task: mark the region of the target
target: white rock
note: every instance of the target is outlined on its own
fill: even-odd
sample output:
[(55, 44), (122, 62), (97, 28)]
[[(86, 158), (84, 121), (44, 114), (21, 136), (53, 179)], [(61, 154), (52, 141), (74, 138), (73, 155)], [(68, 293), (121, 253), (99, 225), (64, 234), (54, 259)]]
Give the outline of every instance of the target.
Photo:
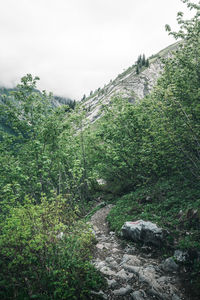
[(154, 245), (159, 246), (163, 243), (164, 240), (166, 235), (166, 231), (161, 228), (160, 228), (155, 224), (148, 221), (138, 220), (134, 222), (125, 222), (121, 230), (121, 235), (126, 238), (128, 238), (134, 241), (135, 242), (139, 242), (150, 243)]
[(104, 274), (105, 275), (111, 276), (115, 276), (116, 274), (117, 273), (113, 271), (108, 267), (104, 266), (104, 267), (100, 269), (100, 272)]
[(113, 293), (115, 296), (124, 296), (131, 293), (132, 289), (130, 285), (125, 286), (127, 287), (123, 287), (117, 290), (114, 290)]
[(122, 259), (122, 264), (125, 264), (123, 263), (130, 265), (136, 266), (140, 266), (141, 265), (141, 261), (139, 260), (137, 256), (133, 255), (125, 254)]
[(121, 270), (115, 274), (116, 276), (117, 277), (118, 277), (125, 280), (131, 279), (133, 276), (134, 275), (130, 273), (125, 271), (123, 268), (122, 270)]

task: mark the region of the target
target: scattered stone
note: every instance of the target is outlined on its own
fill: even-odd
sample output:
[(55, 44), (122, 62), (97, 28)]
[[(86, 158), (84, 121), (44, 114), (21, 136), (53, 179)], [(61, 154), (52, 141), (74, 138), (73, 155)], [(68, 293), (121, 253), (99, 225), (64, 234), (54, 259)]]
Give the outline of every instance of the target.
[(108, 299), (108, 298), (103, 291), (95, 292), (97, 291), (91, 291), (91, 294), (95, 296), (97, 296), (102, 299), (106, 299), (104, 300)]
[(116, 276), (116, 272), (112, 271), (109, 267), (104, 266), (104, 267), (100, 269), (100, 272), (104, 274), (104, 275), (111, 276)]
[[(94, 231), (97, 232), (99, 231), (97, 226), (94, 225), (93, 228)], [(88, 224), (90, 224), (89, 221)]]
[(153, 223), (148, 221), (138, 220), (139, 221), (131, 222), (125, 222), (121, 230), (121, 234), (123, 237), (132, 239), (135, 242), (141, 242), (148, 243), (152, 244), (156, 246), (159, 246), (164, 243), (164, 240), (166, 236), (166, 231), (161, 228), (158, 228), (156, 224)]
[(143, 290), (138, 290), (140, 291), (136, 291), (131, 294), (132, 299), (135, 300), (144, 300), (146, 298), (146, 294), (145, 293)]
[(120, 251), (118, 248), (113, 248), (112, 251), (114, 254)]
[(123, 287), (117, 290), (114, 290), (113, 293), (115, 296), (124, 296), (131, 293), (132, 291), (132, 289), (130, 285), (125, 286), (127, 287)]
[(110, 279), (112, 280), (107, 279), (108, 286), (111, 288), (115, 288), (118, 284), (116, 280), (114, 279)]
[(135, 254), (136, 250), (135, 247), (132, 247), (128, 246), (124, 249), (124, 253), (125, 251), (126, 253), (131, 255)]
[(121, 270), (120, 271), (116, 273), (116, 277), (118, 277), (125, 280), (131, 279), (133, 276), (133, 274), (131, 274), (128, 272), (127, 272), (123, 269)]
[(123, 266), (125, 270), (128, 270), (126, 271), (136, 274), (134, 275), (138, 275), (141, 268), (136, 266), (132, 266), (125, 264)]
[(112, 268), (113, 268), (117, 270), (119, 265), (118, 264), (116, 261), (114, 261), (109, 264)]
[(181, 300), (180, 296), (179, 298), (175, 293), (172, 297), (172, 300)]
[(109, 234), (112, 236), (116, 235), (114, 234), (116, 233), (112, 231), (111, 230)]
[(110, 263), (114, 261), (114, 258), (112, 257), (106, 257), (105, 261), (108, 263)]
[(184, 251), (178, 250), (177, 249), (174, 253), (174, 257), (176, 261), (181, 263), (186, 261), (188, 257), (188, 253)]
[[(106, 185), (106, 181), (105, 180), (100, 178), (101, 179), (97, 179), (97, 183), (100, 185)], [(104, 201), (105, 205), (107, 204), (105, 203)], [(100, 205), (99, 203), (98, 207)]]
[(99, 243), (95, 245), (97, 246), (96, 247), (101, 250), (104, 248), (104, 244)]
[[(108, 286), (107, 291), (93, 292), (93, 299), (103, 299), (146, 300), (150, 299), (165, 300), (179, 300), (183, 299), (182, 293), (179, 286), (176, 286), (178, 283), (176, 271), (178, 266), (172, 257), (167, 259), (160, 265), (155, 257), (156, 249), (152, 246), (164, 243), (165, 232), (154, 224), (150, 222), (145, 222), (141, 220), (137, 222), (126, 222), (125, 225), (128, 223), (134, 225), (135, 234), (137, 241), (141, 241), (144, 243), (139, 254), (137, 249), (130, 244), (124, 250), (114, 233), (110, 233), (107, 225), (105, 221), (106, 216), (110, 209), (107, 205), (95, 213), (91, 219), (91, 223), (95, 225), (95, 231), (99, 233), (96, 237), (97, 241), (98, 241), (94, 260), (93, 261), (94, 266), (102, 273), (107, 280)], [(175, 259), (178, 261), (183, 255), (179, 249), (180, 252), (175, 252)], [(133, 234), (131, 229), (131, 235)], [(142, 248), (145, 248), (146, 252)]]
[(133, 255), (125, 254), (122, 259), (122, 264), (125, 264), (123, 263), (135, 266), (139, 266), (141, 265), (141, 261), (139, 260), (137, 256)]
[(140, 282), (144, 282), (149, 284), (151, 286), (155, 285), (154, 286), (158, 287), (159, 285), (156, 280), (156, 271), (154, 267), (153, 266), (149, 266), (145, 268), (140, 268), (138, 273), (139, 279)]
[(178, 268), (179, 268), (178, 265), (177, 265), (172, 257), (167, 258), (164, 262), (164, 263), (161, 264), (161, 268), (166, 272), (177, 272)]
[(170, 300), (170, 299), (168, 296), (166, 299), (166, 296), (158, 291), (156, 288), (153, 287), (151, 288), (147, 291), (148, 294), (153, 296), (155, 298), (156, 296), (156, 300), (158, 298), (160, 300)]
[(170, 281), (170, 278), (165, 276), (161, 276), (163, 277), (158, 278), (158, 282), (161, 283), (166, 283)]
[(59, 239), (63, 239), (64, 235), (64, 234), (65, 233), (61, 232), (56, 236), (58, 240)]
[(105, 267), (105, 262), (103, 261), (99, 261), (101, 262), (96, 262), (95, 266), (96, 266), (97, 269), (101, 269), (101, 268)]

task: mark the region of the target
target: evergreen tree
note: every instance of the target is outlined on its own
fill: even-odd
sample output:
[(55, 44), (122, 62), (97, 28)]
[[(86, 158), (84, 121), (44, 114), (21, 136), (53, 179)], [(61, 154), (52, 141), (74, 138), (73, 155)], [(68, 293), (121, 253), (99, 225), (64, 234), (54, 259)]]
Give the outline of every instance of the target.
[(145, 62), (145, 67), (147, 67), (148, 69), (149, 65), (149, 60), (148, 58)]
[(145, 54), (143, 54), (142, 59), (142, 66), (145, 66), (146, 61)]

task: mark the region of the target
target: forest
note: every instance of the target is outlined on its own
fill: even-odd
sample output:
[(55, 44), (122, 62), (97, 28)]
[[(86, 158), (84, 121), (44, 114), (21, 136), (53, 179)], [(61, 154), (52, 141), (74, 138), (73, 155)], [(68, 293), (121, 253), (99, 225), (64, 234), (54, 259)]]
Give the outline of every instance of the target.
[[(185, 0), (188, 8), (194, 11), (194, 18), (185, 21), (182, 12), (178, 13), (177, 20), (181, 30), (173, 32), (167, 24), (166, 29), (180, 43), (171, 57), (163, 60), (164, 71), (152, 93), (133, 105), (125, 99), (116, 96), (109, 105), (102, 108), (102, 116), (94, 124), (88, 124), (85, 111), (81, 103), (72, 108), (66, 105), (56, 108), (51, 106), (49, 93), (36, 93), (38, 78), (29, 74), (23, 77), (16, 90), (5, 96), (0, 104), (0, 224), (0, 299), (90, 299), (90, 290), (98, 290), (106, 283), (90, 262), (92, 256), (95, 240), (90, 227), (85, 220), (85, 216), (92, 209), (96, 199), (100, 196), (107, 202), (116, 204), (107, 218), (111, 229), (117, 233), (125, 221), (137, 219), (150, 220), (171, 231), (170, 249), (182, 249), (190, 254), (190, 264), (186, 265), (189, 282), (196, 296), (200, 295), (200, 128), (200, 6)], [(100, 190), (97, 179), (103, 179), (106, 183), (105, 191)]]

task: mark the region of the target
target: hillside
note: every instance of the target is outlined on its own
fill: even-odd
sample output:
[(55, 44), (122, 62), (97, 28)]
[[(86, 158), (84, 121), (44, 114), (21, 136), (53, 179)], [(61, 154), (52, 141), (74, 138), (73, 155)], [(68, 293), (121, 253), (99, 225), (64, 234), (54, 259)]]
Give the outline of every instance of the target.
[(83, 104), (87, 112), (87, 117), (90, 122), (94, 122), (98, 118), (101, 113), (101, 109), (103, 105), (109, 104), (113, 97), (118, 95), (132, 103), (139, 99), (143, 99), (153, 88), (162, 72), (163, 68), (162, 59), (171, 56), (173, 51), (178, 47), (178, 42), (162, 50), (158, 53), (156, 55), (152, 55), (149, 59), (149, 66), (147, 67), (143, 66), (137, 75), (137, 63), (130, 67), (122, 73), (117, 76), (113, 81), (111, 81), (101, 89), (96, 90), (92, 95), (83, 100)]

